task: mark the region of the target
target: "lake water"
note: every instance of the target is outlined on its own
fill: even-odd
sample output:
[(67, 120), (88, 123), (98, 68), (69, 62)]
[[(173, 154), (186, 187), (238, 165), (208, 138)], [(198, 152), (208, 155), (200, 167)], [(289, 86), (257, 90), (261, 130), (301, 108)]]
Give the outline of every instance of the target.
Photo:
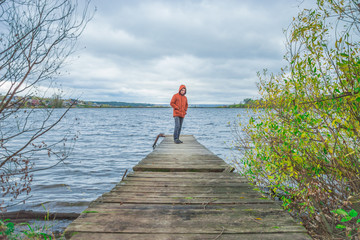
[[(11, 207), (8, 211), (25, 210), (44, 211), (42, 204), (51, 212), (80, 212), (87, 208), (89, 203), (110, 190), (120, 181), (126, 169), (129, 170), (152, 151), (152, 145), (158, 133), (172, 134), (174, 125), (171, 108), (131, 108), (129, 109), (72, 109), (68, 114), (65, 120), (60, 123), (58, 127), (46, 136), (51, 142), (64, 134), (64, 130), (72, 119), (78, 118), (77, 123), (74, 127), (74, 131), (79, 131), (80, 135), (69, 158), (64, 162), (53, 168), (35, 173), (32, 185), (31, 197), (23, 204)], [(183, 124), (182, 134), (190, 134), (195, 136), (197, 140), (215, 154), (231, 164), (233, 160), (231, 147), (233, 138), (231, 123), (239, 122), (246, 123), (249, 118), (246, 109), (190, 108)], [(36, 166), (45, 167), (49, 165), (45, 156), (36, 160)]]

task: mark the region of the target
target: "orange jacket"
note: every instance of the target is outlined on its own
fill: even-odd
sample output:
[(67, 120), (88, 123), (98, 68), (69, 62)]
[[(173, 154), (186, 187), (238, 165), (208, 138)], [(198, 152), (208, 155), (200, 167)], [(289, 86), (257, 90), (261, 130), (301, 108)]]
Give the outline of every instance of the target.
[[(187, 109), (188, 109), (188, 104), (187, 99), (185, 95), (186, 93), (186, 89), (185, 85), (181, 85), (178, 93), (174, 94), (170, 103), (170, 104), (173, 109), (173, 116), (176, 117), (185, 117)], [(180, 94), (180, 92), (184, 87), (185, 89), (185, 94), (183, 95)]]

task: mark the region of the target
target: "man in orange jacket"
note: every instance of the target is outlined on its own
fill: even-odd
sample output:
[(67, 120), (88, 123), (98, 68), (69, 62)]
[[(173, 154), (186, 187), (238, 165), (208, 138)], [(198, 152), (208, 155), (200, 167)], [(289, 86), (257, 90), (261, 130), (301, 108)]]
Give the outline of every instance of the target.
[(173, 116), (175, 120), (174, 138), (174, 142), (177, 144), (182, 143), (182, 142), (179, 138), (183, 121), (186, 114), (188, 108), (188, 104), (187, 99), (185, 95), (186, 93), (186, 89), (185, 85), (181, 85), (178, 93), (174, 94), (170, 103), (170, 104), (173, 109)]

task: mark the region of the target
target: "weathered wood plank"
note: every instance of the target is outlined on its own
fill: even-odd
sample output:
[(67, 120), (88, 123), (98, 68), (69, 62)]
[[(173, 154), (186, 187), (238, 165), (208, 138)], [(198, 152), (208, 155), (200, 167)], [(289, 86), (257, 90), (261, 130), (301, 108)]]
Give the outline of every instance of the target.
[(211, 154), (189, 154), (185, 153), (181, 155), (167, 154), (161, 154), (153, 152), (151, 153), (144, 158), (149, 159), (172, 159), (177, 160), (175, 159), (184, 160), (190, 159), (199, 160), (205, 159), (216, 160), (222, 160), (221, 158), (215, 155)]
[(207, 205), (174, 205), (168, 204), (170, 205), (152, 204), (130, 204), (108, 203), (104, 203), (98, 204), (100, 203), (93, 202), (90, 206), (86, 211), (96, 211), (105, 209), (111, 211), (116, 211), (120, 209), (124, 209), (155, 210), (199, 210), (210, 209), (223, 212), (230, 211), (242, 211), (246, 212), (253, 211), (283, 211), (283, 209), (277, 204), (270, 202), (262, 204), (258, 204), (252, 203), (240, 205), (235, 206), (230, 204), (228, 205), (209, 204)]
[(155, 161), (178, 161), (192, 161), (211, 160), (217, 160), (222, 161), (224, 160), (214, 155), (205, 154), (205, 155), (192, 154), (190, 155), (184, 154), (180, 155), (166, 154), (157, 154), (153, 155), (151, 154), (144, 158), (145, 159)]
[(212, 167), (192, 166), (188, 166), (190, 167), (184, 166), (165, 166), (167, 167), (161, 166), (146, 166), (138, 165), (132, 168), (135, 171), (158, 171), (177, 172), (223, 172), (226, 168), (226, 166), (222, 167)]
[(181, 168), (187, 167), (198, 166), (203, 168), (206, 167), (226, 167), (229, 165), (222, 163), (224, 162), (219, 161), (215, 160), (217, 161), (182, 161), (174, 162), (176, 161), (170, 162), (171, 161), (164, 162), (166, 161), (143, 161), (138, 164), (140, 166), (151, 166), (158, 165), (164, 167), (174, 167), (172, 166), (179, 167), (183, 167)]
[(216, 239), (223, 240), (261, 240), (289, 240), (287, 239), (296, 240), (302, 240), (309, 239), (306, 234), (302, 233), (271, 233), (241, 234), (231, 234), (223, 233), (222, 230), (215, 234), (186, 234), (182, 233), (178, 234), (171, 233), (155, 234), (150, 234), (146, 233), (140, 234), (109, 233), (99, 233), (94, 235), (91, 231), (90, 233), (84, 232), (78, 233), (74, 235), (71, 239), (78, 240), (82, 239), (91, 240), (96, 240), (100, 239), (105, 240), (119, 239), (126, 240), (200, 240), (212, 240)]
[(219, 186), (213, 187), (214, 186), (204, 187), (200, 186), (196, 187), (195, 186), (191, 187), (164, 187), (142, 186), (137, 186), (131, 185), (133, 186), (126, 186), (116, 187), (109, 192), (117, 192), (117, 194), (125, 193), (126, 194), (133, 192), (140, 193), (168, 193), (199, 194), (227, 194), (231, 193), (236, 194), (251, 194), (249, 195), (260, 194), (251, 188), (245, 188), (233, 186), (234, 187), (223, 187)]
[(223, 183), (247, 183), (248, 186), (248, 184), (245, 179), (241, 178), (221, 178), (203, 179), (199, 178), (195, 179), (187, 178), (148, 178), (140, 177), (130, 178), (125, 179), (124, 183), (129, 182), (135, 182), (133, 181), (142, 182), (178, 182), (183, 181), (181, 182), (200, 183), (217, 183), (221, 185)]
[(287, 217), (283, 211), (269, 212), (256, 212), (244, 214), (239, 214), (239, 212), (233, 212), (227, 211), (225, 215), (220, 211), (208, 212), (210, 211), (185, 211), (151, 210), (147, 211), (141, 210), (127, 210), (111, 213), (86, 213), (80, 216), (74, 223), (78, 223), (70, 226), (68, 231), (90, 231), (94, 232), (127, 233), (190, 233), (194, 234), (207, 233), (216, 233), (224, 227), (226, 233), (256, 233), (260, 232), (264, 233), (295, 232), (304, 232), (303, 227), (295, 223), (292, 219)]
[[(143, 186), (170, 187), (174, 187), (178, 186), (179, 187), (202, 186), (206, 187), (206, 186), (210, 187), (211, 186), (220, 186), (213, 182), (204, 182), (196, 183), (196, 181), (193, 185), (191, 182), (180, 182), (172, 181), (174, 182), (160, 181), (153, 182), (143, 181), (124, 181), (116, 185), (119, 186), (125, 186), (123, 185), (130, 186)], [(227, 183), (223, 183), (220, 185), (224, 187), (228, 187), (237, 186), (242, 187), (242, 186), (251, 188), (251, 186), (245, 183), (229, 182)]]
[[(177, 192), (171, 193), (167, 192), (161, 193), (157, 192), (153, 193), (146, 193), (130, 192), (126, 192), (126, 198), (129, 199), (135, 198), (140, 199), (153, 198), (166, 199), (164, 198), (171, 199), (232, 199), (247, 199), (248, 202), (252, 199), (256, 200), (260, 198), (265, 198), (257, 193), (237, 193), (235, 194), (230, 192), (222, 193), (191, 193)], [(108, 198), (116, 198), (119, 196), (119, 192), (113, 191), (102, 195), (103, 199)]]
[(242, 179), (245, 181), (247, 181), (245, 177), (240, 176), (239, 174), (229, 173), (223, 173), (221, 174), (208, 172), (196, 173), (196, 174), (188, 172), (175, 172), (171, 173), (165, 172), (132, 172), (127, 175), (127, 177), (134, 178), (138, 177), (149, 178), (153, 178), (157, 179), (164, 178), (178, 178), (183, 179), (187, 178), (194, 179), (202, 179), (205, 181), (208, 179)]
[(144, 159), (138, 164), (141, 165), (152, 165), (156, 164), (167, 165), (204, 165), (204, 164), (208, 165), (212, 165), (216, 166), (221, 165), (227, 165), (222, 162), (224, 161), (214, 160), (196, 160), (192, 161), (176, 160), (172, 161), (168, 160), (169, 161), (159, 160), (154, 161), (152, 160)]
[(250, 198), (252, 197), (244, 198), (229, 198), (225, 199), (219, 198), (198, 198), (188, 199), (188, 197), (177, 198), (161, 197), (130, 197), (122, 196), (120, 197), (107, 197), (103, 198), (99, 201), (106, 203), (119, 203), (123, 204), (127, 203), (150, 204), (202, 204), (200, 205), (209, 204), (242, 204), (255, 203), (259, 204), (272, 202), (268, 199), (256, 198)]

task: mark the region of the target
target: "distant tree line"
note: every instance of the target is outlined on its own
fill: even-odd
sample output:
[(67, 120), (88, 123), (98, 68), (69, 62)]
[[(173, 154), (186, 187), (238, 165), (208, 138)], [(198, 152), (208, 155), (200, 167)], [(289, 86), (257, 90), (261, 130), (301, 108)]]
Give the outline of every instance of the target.
[(229, 105), (225, 107), (230, 108), (256, 108), (260, 107), (261, 108), (265, 106), (265, 105), (262, 99), (256, 99), (256, 100), (249, 98), (245, 98), (241, 103)]

